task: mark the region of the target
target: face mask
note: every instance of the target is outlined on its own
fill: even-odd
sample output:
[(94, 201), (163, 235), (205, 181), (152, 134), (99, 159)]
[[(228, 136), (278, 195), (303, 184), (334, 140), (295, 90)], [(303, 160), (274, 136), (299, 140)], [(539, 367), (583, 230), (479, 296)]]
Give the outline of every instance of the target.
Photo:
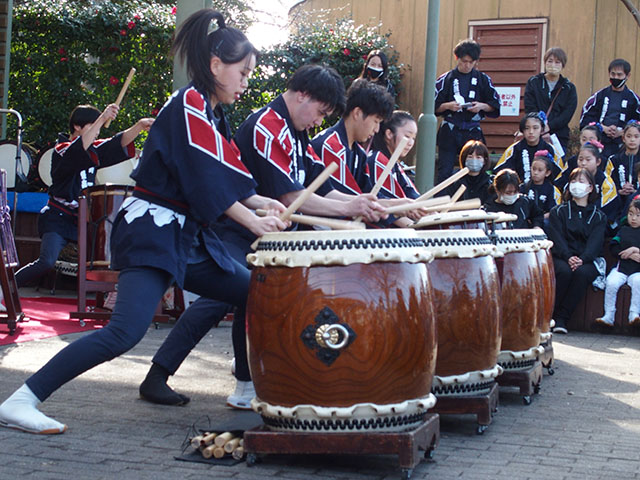
[(512, 195), (502, 195), (501, 198), (502, 203), (506, 205), (511, 205), (515, 203), (519, 195), (518, 194), (514, 194)]
[(376, 79), (382, 76), (382, 75), (384, 71), (385, 70), (373, 67), (367, 67), (367, 72), (368, 76), (372, 79)]
[(626, 84), (627, 78), (625, 77), (624, 79), (610, 78), (610, 82), (613, 87), (616, 88), (620, 88)]
[(579, 199), (585, 197), (588, 193), (589, 184), (578, 182), (574, 182), (569, 184), (569, 189), (572, 196)]
[(558, 65), (548, 65), (550, 66), (546, 66), (546, 72), (554, 76), (559, 75), (562, 69), (563, 68), (556, 66)]
[(465, 165), (469, 170), (471, 172), (477, 172), (481, 171), (484, 165), (484, 161), (483, 159), (471, 158), (467, 158), (465, 161)]

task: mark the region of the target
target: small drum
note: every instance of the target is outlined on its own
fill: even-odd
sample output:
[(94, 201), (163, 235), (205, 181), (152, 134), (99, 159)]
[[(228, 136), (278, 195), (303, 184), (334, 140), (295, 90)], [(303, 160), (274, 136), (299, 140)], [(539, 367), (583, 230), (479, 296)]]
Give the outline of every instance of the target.
[[(6, 172), (6, 188), (13, 189), (16, 185), (16, 171), (17, 143), (14, 141), (4, 141), (0, 143), (0, 169), (4, 169)], [(26, 179), (29, 173), (32, 160), (31, 154), (26, 146), (22, 145), (20, 156), (20, 167), (25, 179)]]
[(463, 229), (481, 229), (486, 231), (487, 227), (487, 222), (491, 221), (497, 218), (497, 214), (478, 209), (479, 210), (465, 210), (427, 215), (418, 220), (412, 227), (418, 229), (440, 230)]
[(502, 342), (498, 363), (506, 370), (514, 370), (527, 369), (533, 365), (538, 354), (542, 353), (540, 346), (541, 316), (539, 312), (541, 305), (539, 299), (542, 295), (542, 282), (536, 253), (540, 248), (538, 242), (534, 241), (531, 229), (516, 229), (495, 231), (493, 238), (498, 249), (505, 257), (496, 259), (501, 283)]
[(434, 311), (436, 315), (438, 348), (432, 391), (436, 396), (449, 395), (480, 395), (488, 393), (496, 378), (502, 371), (497, 362), (501, 342), (500, 287), (494, 256), (499, 253), (482, 229), (458, 231), (418, 231), (418, 235), (424, 240), (426, 249), (436, 257), (427, 267), (433, 292)]
[(430, 392), (436, 357), (436, 334), (430, 286), (426, 263), (432, 258), (415, 232), (408, 229), (388, 230), (326, 231), (273, 233), (262, 236), (256, 252), (248, 255), (247, 260), (253, 266), (247, 308), (247, 329), (249, 365), (256, 392), (252, 405), (269, 428), (276, 430), (330, 433), (335, 432), (400, 431), (413, 428), (423, 422), (428, 409), (435, 405), (435, 397)]
[(538, 244), (540, 248), (536, 253), (538, 264), (540, 270), (543, 293), (540, 297), (542, 302), (542, 308), (541, 341), (545, 341), (551, 337), (550, 328), (550, 323), (552, 318), (555, 301), (556, 283), (554, 267), (551, 249), (553, 242), (548, 239), (544, 231), (538, 227), (532, 230), (532, 237)]
[(87, 249), (88, 254), (87, 261), (88, 268), (105, 268), (109, 266), (111, 257), (110, 240), (113, 223), (122, 203), (133, 191), (132, 187), (125, 185), (98, 185), (86, 189), (83, 191), (87, 198), (88, 208)]
[(136, 148), (136, 154), (134, 158), (131, 158), (112, 166), (98, 169), (96, 176), (96, 185), (114, 184), (115, 185), (135, 185), (135, 181), (130, 176), (130, 175), (137, 165), (142, 151)]
[(39, 151), (37, 162), (37, 169), (39, 178), (43, 184), (47, 186), (51, 186), (52, 184), (51, 168), (52, 164), (52, 155), (54, 151), (54, 147)]

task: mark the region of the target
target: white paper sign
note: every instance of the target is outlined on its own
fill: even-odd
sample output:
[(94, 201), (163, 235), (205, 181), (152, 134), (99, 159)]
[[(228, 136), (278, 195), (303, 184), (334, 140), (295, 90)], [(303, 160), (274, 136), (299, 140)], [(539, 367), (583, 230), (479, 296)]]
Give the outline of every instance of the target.
[(500, 108), (500, 116), (519, 116), (519, 112), (521, 89), (520, 87), (494, 87), (499, 94), (501, 107)]

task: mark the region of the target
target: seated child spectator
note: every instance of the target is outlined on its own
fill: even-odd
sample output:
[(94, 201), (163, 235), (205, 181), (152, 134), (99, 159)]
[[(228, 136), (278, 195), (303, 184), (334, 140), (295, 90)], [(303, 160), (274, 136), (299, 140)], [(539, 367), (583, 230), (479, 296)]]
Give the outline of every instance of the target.
[(631, 202), (627, 214), (627, 224), (621, 227), (618, 233), (610, 242), (610, 252), (619, 259), (617, 264), (611, 271), (607, 277), (606, 282), (604, 306), (604, 315), (595, 321), (607, 326), (613, 326), (615, 322), (616, 304), (617, 294), (620, 287), (626, 283), (631, 287), (631, 299), (628, 318), (630, 325), (640, 325), (640, 212), (640, 197), (635, 197)]
[(492, 196), (484, 205), (484, 209), (489, 212), (503, 212), (517, 215), (518, 219), (512, 222), (512, 227), (517, 229), (539, 227), (543, 227), (543, 211), (538, 207), (534, 201), (523, 195), (518, 192), (520, 180), (516, 172), (510, 169), (503, 169), (495, 176), (491, 190)]
[(552, 208), (561, 202), (561, 191), (550, 181), (552, 158), (551, 153), (545, 150), (536, 151), (531, 167), (531, 180), (520, 185), (520, 192), (527, 196), (529, 199), (533, 200), (544, 213), (544, 218), (547, 219)]
[[(594, 141), (601, 142), (602, 126), (600, 123), (593, 122), (583, 127), (580, 133), (579, 140), (580, 146), (582, 146), (587, 142), (592, 142)], [(561, 192), (563, 191), (568, 183), (569, 175), (577, 166), (577, 159), (578, 155), (576, 153), (565, 160), (566, 168), (561, 177), (554, 182)]]
[(563, 203), (553, 208), (550, 213), (548, 225), (545, 230), (553, 245), (551, 249), (556, 279), (556, 299), (553, 317), (555, 321), (554, 333), (567, 333), (567, 324), (578, 304), (584, 295), (587, 288), (599, 274), (594, 262), (599, 255), (603, 245), (607, 221), (605, 216), (596, 206), (597, 196), (595, 180), (589, 170), (582, 168), (576, 168), (571, 172), (568, 187), (563, 194)]
[(608, 220), (609, 234), (613, 234), (618, 225), (621, 208), (620, 199), (617, 194), (615, 184), (611, 177), (600, 169), (601, 159), (602, 144), (594, 141), (585, 143), (581, 148), (579, 152), (577, 161), (578, 167), (584, 168), (589, 171), (594, 178), (597, 200), (596, 204), (605, 214)]
[(464, 185), (466, 188), (460, 200), (479, 198), (483, 204), (488, 201), (490, 196), (489, 189), (492, 184), (492, 180), (490, 176), (487, 172), (490, 168), (489, 152), (486, 146), (481, 141), (475, 140), (469, 140), (463, 147), (459, 156), (459, 166), (461, 169), (465, 167), (469, 168), (469, 173), (451, 185), (439, 194), (453, 196), (460, 186)]
[(638, 157), (638, 151), (640, 147), (640, 122), (633, 120), (628, 122), (623, 131), (622, 139), (623, 147), (615, 154), (609, 156), (605, 170), (616, 184), (617, 192), (621, 199), (621, 203), (626, 203), (627, 197), (636, 191), (640, 187), (634, 174), (634, 167), (640, 160)]

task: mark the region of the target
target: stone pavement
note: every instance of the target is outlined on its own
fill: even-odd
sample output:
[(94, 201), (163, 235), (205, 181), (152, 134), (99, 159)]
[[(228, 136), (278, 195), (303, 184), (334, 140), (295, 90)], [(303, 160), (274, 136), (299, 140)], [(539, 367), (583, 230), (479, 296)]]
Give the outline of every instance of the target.
[[(69, 425), (65, 435), (42, 437), (0, 428), (0, 478), (68, 479), (73, 478), (110, 479), (183, 479), (208, 477), (247, 480), (270, 478), (299, 479), (401, 479), (395, 457), (364, 457), (272, 455), (250, 468), (244, 463), (233, 466), (217, 466), (174, 461), (189, 428), (195, 421), (199, 426), (209, 417), (214, 424), (233, 414), (223, 403), (234, 384), (229, 369), (231, 357), (231, 325), (224, 321), (220, 328), (212, 330), (170, 382), (177, 390), (191, 396), (192, 402), (183, 408), (151, 405), (139, 399), (137, 389), (150, 364), (150, 359), (169, 331), (168, 327), (151, 328), (142, 342), (126, 355), (84, 374), (55, 393), (43, 406), (44, 412)], [(543, 379), (541, 394), (534, 396), (531, 406), (525, 406), (515, 389), (501, 389), (499, 410), (488, 430), (481, 436), (475, 434), (475, 419), (469, 416), (441, 417), (441, 440), (432, 462), (423, 462), (415, 469), (412, 478), (519, 479), (640, 479), (640, 338), (572, 333), (566, 336), (555, 335), (556, 374)], [(0, 399), (4, 399), (59, 349), (83, 333), (0, 347)]]

